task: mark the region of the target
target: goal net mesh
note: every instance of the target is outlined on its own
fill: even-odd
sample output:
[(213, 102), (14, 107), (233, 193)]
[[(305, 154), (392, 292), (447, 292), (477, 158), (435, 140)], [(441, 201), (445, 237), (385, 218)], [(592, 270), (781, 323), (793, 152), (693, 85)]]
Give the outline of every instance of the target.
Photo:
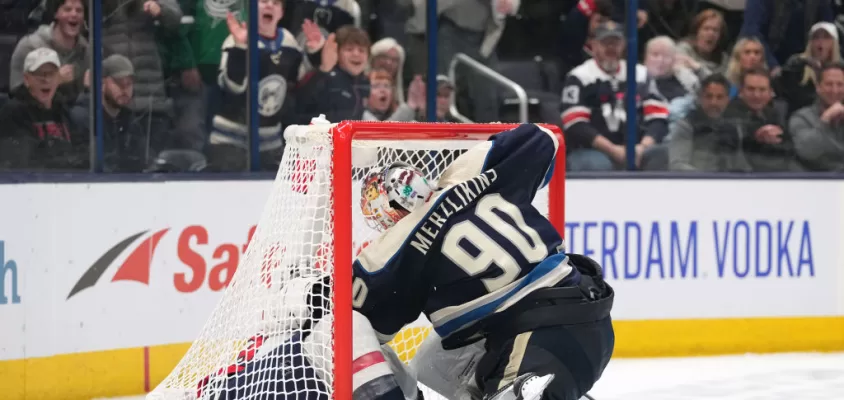
[[(385, 123), (385, 129), (395, 131), (395, 140), (352, 140), (352, 165), (333, 165), (332, 125), (291, 126), (285, 133), (287, 143), (279, 169), (255, 233), (241, 262), (226, 291), (188, 352), (165, 380), (147, 396), (148, 400), (177, 399), (215, 399), (219, 398), (328, 400), (332, 398), (332, 383), (334, 336), (352, 334), (348, 330), (335, 331), (332, 322), (332, 299), (330, 291), (335, 273), (351, 274), (350, 265), (335, 266), (333, 257), (332, 168), (352, 168), (352, 193), (336, 193), (338, 201), (351, 202), (353, 213), (353, 251), (357, 253), (379, 234), (366, 223), (360, 208), (362, 179), (370, 170), (395, 162), (403, 162), (421, 169), (433, 183), (458, 156), (479, 141), (475, 140), (402, 140), (402, 124)], [(431, 328), (423, 316), (398, 334), (390, 344), (403, 362), (409, 362)], [(547, 193), (537, 195), (537, 209), (547, 213)], [(490, 124), (489, 135), (501, 129)]]

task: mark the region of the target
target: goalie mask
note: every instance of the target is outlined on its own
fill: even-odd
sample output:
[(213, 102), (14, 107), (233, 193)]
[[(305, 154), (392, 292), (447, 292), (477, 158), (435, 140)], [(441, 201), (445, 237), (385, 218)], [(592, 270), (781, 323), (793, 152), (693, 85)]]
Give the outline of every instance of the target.
[(361, 209), (368, 224), (374, 229), (383, 231), (393, 226), (406, 215), (423, 205), (430, 197), (433, 190), (422, 172), (408, 164), (396, 162), (381, 168), (375, 169), (364, 178), (361, 196)]

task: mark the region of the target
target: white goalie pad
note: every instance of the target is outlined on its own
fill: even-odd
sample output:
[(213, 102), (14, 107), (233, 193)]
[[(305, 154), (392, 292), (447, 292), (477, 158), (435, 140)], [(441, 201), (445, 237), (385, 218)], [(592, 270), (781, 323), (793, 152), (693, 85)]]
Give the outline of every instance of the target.
[(433, 330), (421, 344), (410, 364), (416, 375), (417, 381), (450, 400), (466, 400), (479, 399), (483, 396), (475, 383), (475, 370), (480, 359), (485, 353), (484, 340), (453, 350), (446, 350), (442, 348), (441, 337)]
[[(353, 315), (353, 360), (375, 351), (379, 351), (383, 354), (385, 363), (367, 368), (353, 375), (353, 384), (355, 388), (372, 379), (392, 373), (407, 400), (416, 400), (418, 392), (416, 374), (402, 362), (392, 348), (387, 345), (380, 345), (374, 330), (366, 317), (355, 311)], [(303, 342), (303, 351), (310, 358), (320, 377), (331, 384), (332, 378), (331, 366), (326, 361), (331, 359), (331, 354), (326, 351), (331, 349), (330, 345), (332, 338), (331, 329), (333, 320), (328, 316), (316, 324), (311, 335)]]

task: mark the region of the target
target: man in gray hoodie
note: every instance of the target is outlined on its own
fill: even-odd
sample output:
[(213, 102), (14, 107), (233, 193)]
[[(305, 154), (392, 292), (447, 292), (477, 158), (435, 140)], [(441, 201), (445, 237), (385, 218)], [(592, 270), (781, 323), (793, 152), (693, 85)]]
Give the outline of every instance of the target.
[(792, 115), (789, 121), (789, 130), (792, 134), (798, 158), (811, 170), (822, 171), (844, 171), (844, 104), (844, 65), (837, 63), (823, 66), (819, 74), (819, 79), (816, 89), (818, 98), (814, 104), (800, 109)]
[(40, 26), (35, 32), (22, 38), (18, 43), (12, 55), (10, 69), (10, 89), (13, 91), (23, 83), (24, 65), (24, 60), (29, 53), (38, 48), (50, 48), (58, 54), (62, 65), (59, 72), (60, 80), (60, 85), (57, 92), (56, 100), (66, 105), (71, 105), (83, 89), (83, 77), (88, 65), (87, 61), (90, 56), (88, 43), (85, 37), (81, 34), (84, 22), (85, 6), (81, 0), (59, 0), (47, 2), (47, 12), (53, 15), (54, 22)]

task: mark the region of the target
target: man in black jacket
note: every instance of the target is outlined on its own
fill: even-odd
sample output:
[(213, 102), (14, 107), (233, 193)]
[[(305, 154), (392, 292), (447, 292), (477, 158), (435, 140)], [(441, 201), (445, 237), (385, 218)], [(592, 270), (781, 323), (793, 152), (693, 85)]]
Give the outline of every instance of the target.
[(765, 69), (748, 70), (742, 75), (738, 97), (732, 100), (725, 111), (724, 118), (732, 128), (731, 134), (723, 136), (722, 148), (728, 152), (736, 151), (738, 157), (743, 158), (746, 165), (742, 166), (738, 163), (728, 169), (758, 172), (778, 172), (800, 170), (800, 166), (796, 161), (796, 155), (792, 136), (786, 131), (785, 111), (774, 106), (770, 75)]
[(4, 127), (0, 132), (0, 170), (8, 169), (17, 170), (70, 170), (88, 168), (88, 147), (89, 141), (87, 133), (77, 129), (71, 124), (68, 110), (56, 98), (56, 92), (60, 82), (59, 73), (60, 63), (58, 54), (54, 50), (42, 47), (31, 51), (25, 58), (23, 68), (23, 84), (15, 89), (12, 100), (6, 103), (0, 111), (0, 123)]
[(109, 172), (142, 172), (148, 163), (148, 159), (154, 155), (148, 154), (146, 143), (146, 127), (142, 125), (143, 117), (132, 111), (129, 107), (133, 99), (134, 87), (134, 67), (129, 59), (120, 55), (113, 55), (103, 60), (103, 117), (104, 171)]

